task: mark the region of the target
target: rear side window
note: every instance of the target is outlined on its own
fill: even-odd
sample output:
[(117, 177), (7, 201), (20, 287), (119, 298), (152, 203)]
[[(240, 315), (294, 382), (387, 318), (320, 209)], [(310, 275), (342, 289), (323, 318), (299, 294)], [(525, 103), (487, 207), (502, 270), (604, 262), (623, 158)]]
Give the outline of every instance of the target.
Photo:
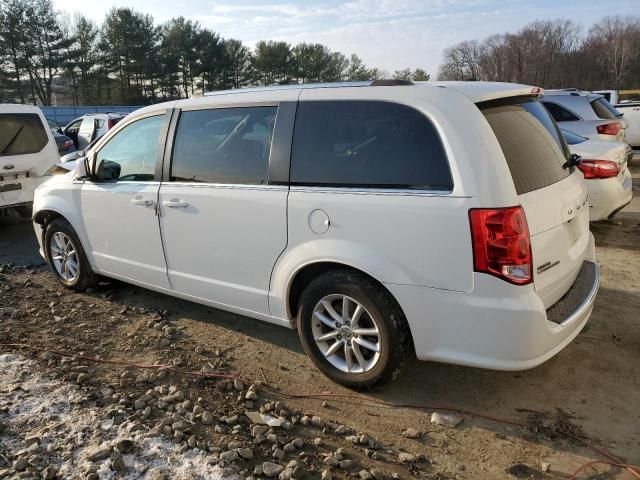
[(0, 157), (5, 156), (31, 154), (39, 152), (44, 148), (48, 141), (46, 130), (40, 119), (39, 115), (35, 114), (12, 113), (10, 114), (0, 114)]
[(556, 124), (539, 101), (530, 97), (509, 99), (503, 102), (489, 102), (479, 105), (498, 140), (505, 156), (518, 194), (522, 194), (542, 188), (562, 180), (570, 174), (569, 170), (562, 167), (569, 155), (568, 148)]
[(591, 106), (595, 112), (596, 116), (602, 119), (615, 119), (620, 117), (623, 115), (604, 98), (598, 98), (590, 102)]
[(543, 104), (550, 113), (554, 120), (558, 122), (565, 121), (575, 121), (580, 120), (580, 118), (565, 108), (555, 103), (551, 102), (542, 102)]
[(171, 170), (171, 181), (235, 184), (266, 184), (268, 180), (268, 165), (271, 142), (277, 107), (242, 107), (182, 112), (176, 133)]
[(584, 142), (588, 140), (588, 138), (586, 137), (581, 136), (569, 131), (562, 129), (561, 130), (563, 135), (568, 145), (576, 145)]
[(439, 134), (429, 119), (413, 108), (389, 102), (375, 101), (303, 101), (298, 105), (292, 150), (290, 181), (294, 185), (396, 188), (451, 190), (453, 186), (447, 158)]

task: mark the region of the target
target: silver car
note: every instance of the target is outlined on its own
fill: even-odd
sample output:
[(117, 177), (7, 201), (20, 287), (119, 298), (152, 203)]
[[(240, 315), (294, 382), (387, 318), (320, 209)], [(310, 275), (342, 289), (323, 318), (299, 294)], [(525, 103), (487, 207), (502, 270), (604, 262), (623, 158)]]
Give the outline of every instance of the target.
[(115, 126), (124, 117), (129, 113), (109, 112), (107, 113), (95, 113), (87, 114), (72, 121), (63, 129), (63, 133), (73, 140), (76, 149), (81, 150), (86, 148), (88, 144), (104, 135), (109, 130)]
[(601, 95), (575, 89), (565, 89), (561, 90), (546, 90), (540, 99), (555, 120), (561, 127), (580, 135), (593, 139), (615, 141), (625, 141), (625, 130), (628, 124), (621, 114)]

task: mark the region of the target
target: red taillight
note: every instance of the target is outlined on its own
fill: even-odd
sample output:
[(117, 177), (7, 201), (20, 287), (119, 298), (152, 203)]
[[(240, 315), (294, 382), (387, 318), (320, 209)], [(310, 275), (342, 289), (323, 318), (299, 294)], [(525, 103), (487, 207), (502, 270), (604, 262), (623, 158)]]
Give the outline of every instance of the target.
[(616, 177), (620, 171), (620, 166), (615, 162), (607, 160), (597, 160), (583, 159), (577, 168), (583, 173), (585, 179), (602, 179)]
[(66, 140), (63, 144), (63, 149), (66, 150), (72, 147), (74, 144), (72, 140)]
[(514, 207), (491, 209), (470, 209), (469, 214), (472, 238), (475, 271), (493, 275), (512, 283), (522, 285), (532, 283), (532, 261), (530, 237), (524, 211), (521, 206)]
[(619, 122), (614, 122), (610, 123), (604, 124), (596, 126), (598, 134), (611, 135), (615, 136), (620, 132), (621, 126)]

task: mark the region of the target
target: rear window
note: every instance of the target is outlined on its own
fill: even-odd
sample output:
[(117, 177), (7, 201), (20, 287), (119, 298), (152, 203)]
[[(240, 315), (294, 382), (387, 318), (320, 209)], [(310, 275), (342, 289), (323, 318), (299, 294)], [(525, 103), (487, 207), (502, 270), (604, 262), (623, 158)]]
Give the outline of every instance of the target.
[(30, 114), (16, 113), (14, 114), (0, 114), (0, 156), (5, 156), (29, 154), (37, 153), (43, 149), (48, 141), (46, 130), (38, 114)]
[(505, 156), (518, 194), (522, 194), (546, 187), (567, 177), (571, 171), (562, 167), (569, 155), (568, 148), (556, 124), (548, 112), (537, 99), (529, 97), (508, 99), (498, 102), (487, 102), (479, 105), (498, 140)]
[(385, 101), (303, 101), (298, 105), (292, 150), (291, 171), (291, 184), (296, 185), (378, 188), (398, 188), (451, 191), (453, 183), (446, 155), (439, 135), (431, 121), (421, 113), (410, 107)]
[(556, 122), (569, 121), (575, 121), (580, 120), (580, 118), (565, 108), (555, 103), (551, 102), (542, 102)]
[(561, 130), (563, 135), (568, 145), (576, 145), (584, 142), (588, 140), (588, 138), (586, 137), (581, 136), (569, 131), (562, 129)]
[(623, 115), (604, 98), (598, 98), (590, 102), (590, 103), (597, 117), (604, 119), (615, 119), (620, 117)]

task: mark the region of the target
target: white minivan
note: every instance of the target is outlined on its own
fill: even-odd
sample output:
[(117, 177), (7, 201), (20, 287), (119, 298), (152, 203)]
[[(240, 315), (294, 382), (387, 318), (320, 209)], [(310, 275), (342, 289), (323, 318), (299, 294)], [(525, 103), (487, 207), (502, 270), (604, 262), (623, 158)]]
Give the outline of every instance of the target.
[(35, 188), (42, 182), (44, 174), (59, 161), (58, 150), (54, 137), (41, 110), (36, 106), (16, 104), (0, 104), (0, 215), (3, 210), (10, 208), (30, 211), (30, 205), (33, 199)]
[(320, 370), (337, 382), (359, 389), (389, 380), (408, 356), (492, 369), (519, 370), (534, 367), (555, 355), (578, 334), (590, 317), (599, 282), (584, 179), (572, 162), (558, 127), (538, 99), (539, 89), (528, 86), (496, 83), (376, 81), (340, 84), (300, 85), (219, 92), (147, 107), (130, 115), (93, 146), (72, 172), (51, 178), (38, 189), (34, 205), (34, 226), (43, 254), (64, 286), (83, 290), (104, 275), (179, 297), (291, 328), (297, 328), (305, 350)]

